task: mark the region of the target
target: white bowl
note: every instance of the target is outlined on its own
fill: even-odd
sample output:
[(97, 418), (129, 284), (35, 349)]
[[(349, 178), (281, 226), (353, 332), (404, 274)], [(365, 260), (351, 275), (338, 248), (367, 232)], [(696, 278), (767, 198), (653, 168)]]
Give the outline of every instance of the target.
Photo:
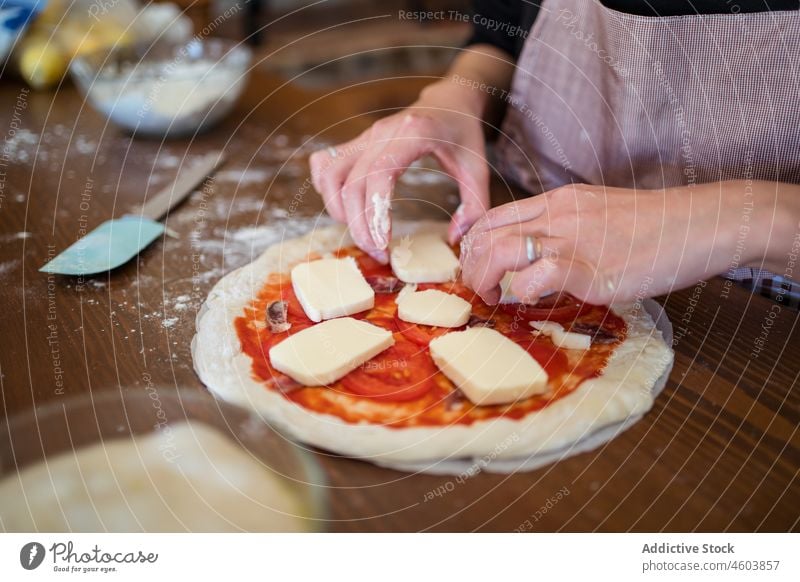
[(251, 51), (242, 44), (221, 39), (192, 40), (185, 44), (171, 44), (143, 45), (107, 52), (99, 52), (75, 58), (69, 69), (78, 87), (94, 108), (110, 118), (113, 123), (135, 135), (154, 137), (181, 137), (204, 131), (212, 127), (230, 112), (244, 89), (251, 61)]

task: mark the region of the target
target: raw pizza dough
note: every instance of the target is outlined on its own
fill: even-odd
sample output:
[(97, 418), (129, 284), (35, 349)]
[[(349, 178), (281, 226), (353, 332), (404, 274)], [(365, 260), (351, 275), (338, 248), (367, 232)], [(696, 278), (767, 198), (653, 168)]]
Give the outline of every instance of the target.
[[(500, 417), (464, 425), (393, 428), (378, 424), (348, 423), (335, 416), (313, 412), (291, 402), (276, 391), (269, 390), (253, 377), (251, 358), (243, 353), (233, 324), (262, 287), (270, 273), (288, 273), (294, 265), (313, 252), (321, 256), (354, 243), (343, 227), (334, 226), (316, 230), (303, 237), (285, 241), (268, 249), (254, 262), (225, 276), (211, 291), (197, 318), (197, 332), (192, 343), (194, 366), (200, 378), (217, 397), (256, 411), (267, 421), (303, 442), (344, 455), (386, 465), (419, 467), (419, 462), (481, 458), (489, 455), (496, 461), (525, 459), (562, 450), (598, 431), (641, 416), (651, 408), (654, 398), (653, 387), (671, 368), (673, 355), (647, 310), (640, 305), (615, 305), (611, 308), (627, 323), (627, 337), (615, 350), (602, 375), (585, 381), (572, 393), (518, 420)], [(393, 236), (399, 237), (419, 229), (445, 229), (440, 223), (396, 223)]]

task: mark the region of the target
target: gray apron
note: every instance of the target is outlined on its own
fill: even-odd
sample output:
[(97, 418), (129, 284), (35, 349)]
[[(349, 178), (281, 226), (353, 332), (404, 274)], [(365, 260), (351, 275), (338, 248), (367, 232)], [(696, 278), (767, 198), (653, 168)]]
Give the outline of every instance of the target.
[[(650, 17), (624, 14), (603, 6), (598, 0), (545, 0), (522, 50), (507, 102), (507, 111), (496, 148), (498, 169), (508, 178), (534, 194), (573, 182), (619, 187), (653, 189), (733, 179), (760, 180), (800, 183), (800, 11)], [(749, 269), (740, 269), (733, 277), (761, 276)]]

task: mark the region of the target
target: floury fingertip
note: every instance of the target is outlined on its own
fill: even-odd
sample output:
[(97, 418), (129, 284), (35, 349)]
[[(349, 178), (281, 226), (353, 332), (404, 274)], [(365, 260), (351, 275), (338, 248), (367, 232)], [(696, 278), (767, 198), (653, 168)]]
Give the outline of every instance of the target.
[(372, 238), (379, 250), (384, 251), (388, 248), (389, 242), (390, 219), (389, 215), (391, 208), (391, 196), (376, 192), (372, 195), (371, 200), (373, 207), (373, 215), (369, 225), (370, 231)]

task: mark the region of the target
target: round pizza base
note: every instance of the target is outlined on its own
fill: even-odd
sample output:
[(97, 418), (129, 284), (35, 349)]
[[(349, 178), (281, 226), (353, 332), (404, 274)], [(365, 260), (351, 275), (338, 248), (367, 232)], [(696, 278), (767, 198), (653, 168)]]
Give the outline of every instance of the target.
[[(531, 471), (578, 454), (594, 450), (605, 444), (632, 426), (645, 415), (639, 414), (627, 418), (621, 421), (601, 428), (581, 439), (560, 449), (509, 459), (493, 459), (492, 456), (469, 459), (447, 459), (436, 461), (409, 463), (396, 463), (379, 461), (375, 462), (384, 467), (406, 472), (440, 475), (471, 475), (477, 472), (504, 474)], [(660, 331), (667, 346), (672, 346), (673, 338), (673, 327), (661, 305), (651, 299), (645, 299), (641, 305), (649, 313), (655, 323), (655, 328)], [(653, 400), (657, 397), (665, 387), (672, 368), (672, 363), (657, 380), (652, 388)]]
[[(511, 470), (529, 470), (568, 454), (575, 454), (603, 443), (640, 418), (652, 405), (659, 382), (671, 370), (673, 353), (650, 313), (641, 305), (611, 306), (625, 320), (628, 327), (627, 337), (615, 350), (602, 375), (584, 381), (575, 391), (539, 410), (519, 419), (501, 417), (478, 421), (471, 424), (398, 428), (368, 423), (349, 423), (335, 416), (311, 411), (290, 401), (278, 392), (268, 389), (252, 375), (252, 361), (243, 351), (233, 323), (257, 295), (271, 273), (285, 273), (312, 253), (323, 255), (354, 243), (342, 226), (316, 228), (306, 236), (285, 241), (269, 248), (254, 262), (225, 276), (212, 290), (197, 317), (197, 332), (192, 342), (192, 356), (197, 374), (215, 396), (254, 411), (264, 420), (298, 441), (343, 455), (404, 470), (438, 473), (460, 473), (479, 462), (479, 470), (501, 471), (506, 461)], [(444, 230), (446, 225), (439, 223), (394, 223), (393, 228), (396, 237), (422, 228)], [(371, 400), (356, 405), (371, 406)], [(601, 440), (590, 441), (599, 434)]]

